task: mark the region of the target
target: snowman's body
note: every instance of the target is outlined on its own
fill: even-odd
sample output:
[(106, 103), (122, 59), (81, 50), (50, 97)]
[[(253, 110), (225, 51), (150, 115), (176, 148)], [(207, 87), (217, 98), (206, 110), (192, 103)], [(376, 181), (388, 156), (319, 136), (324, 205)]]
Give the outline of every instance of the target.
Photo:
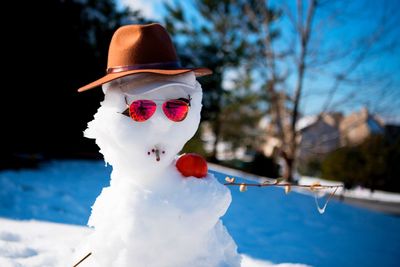
[[(210, 174), (205, 178), (183, 177), (175, 166), (175, 157), (182, 147), (196, 132), (200, 119), (202, 92), (193, 72), (178, 76), (174, 76), (172, 81), (159, 75), (146, 74), (133, 78), (122, 78), (106, 86), (105, 99), (85, 134), (91, 138), (95, 138), (105, 158), (113, 167), (110, 186), (104, 189), (94, 204), (88, 224), (95, 229), (82, 248), (93, 253), (81, 266), (107, 267), (111, 266), (126, 267), (136, 266), (145, 267), (204, 267), (240, 266), (240, 258), (236, 250), (236, 245), (222, 224), (220, 217), (224, 215), (231, 202), (230, 192)], [(120, 113), (126, 108), (125, 96), (129, 102), (138, 99), (164, 100), (185, 97), (191, 97), (191, 106), (186, 119), (181, 122), (174, 122), (166, 118), (162, 111), (160, 103), (154, 115), (146, 122), (136, 122)], [(163, 152), (157, 162), (154, 150)], [(155, 86), (157, 90), (148, 90)]]

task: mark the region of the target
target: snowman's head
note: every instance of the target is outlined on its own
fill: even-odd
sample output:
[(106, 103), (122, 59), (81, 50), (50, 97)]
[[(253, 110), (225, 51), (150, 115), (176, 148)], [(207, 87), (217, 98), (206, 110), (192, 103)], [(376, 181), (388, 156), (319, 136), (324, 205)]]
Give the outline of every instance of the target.
[[(189, 73), (173, 76), (145, 73), (121, 78), (103, 86), (105, 98), (93, 119), (88, 125), (88, 129), (84, 132), (86, 137), (95, 139), (106, 161), (115, 167), (119, 165), (137, 173), (149, 173), (162, 171), (173, 162), (174, 158), (188, 140), (196, 133), (200, 120), (202, 90), (200, 85), (196, 80), (193, 71)], [(143, 121), (137, 121), (130, 117), (127, 107), (133, 103), (144, 103), (137, 100), (151, 101), (156, 104), (156, 109), (152, 116)], [(171, 116), (167, 116), (163, 108), (163, 103), (169, 100), (178, 100), (190, 102), (188, 113), (182, 121), (171, 120)]]

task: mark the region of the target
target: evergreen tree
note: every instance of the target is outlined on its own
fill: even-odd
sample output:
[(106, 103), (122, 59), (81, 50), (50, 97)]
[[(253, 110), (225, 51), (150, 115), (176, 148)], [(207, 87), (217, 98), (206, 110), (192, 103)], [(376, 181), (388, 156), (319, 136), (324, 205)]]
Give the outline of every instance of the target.
[(123, 24), (144, 21), (138, 12), (127, 9), (119, 9), (113, 0), (62, 1), (54, 0), (46, 1), (32, 1), (14, 6), (8, 6), (7, 10), (15, 14), (15, 19), (19, 22), (8, 21), (6, 31), (7, 41), (5, 45), (10, 56), (3, 63), (9, 73), (21, 77), (13, 82), (13, 87), (3, 91), (2, 114), (11, 114), (4, 117), (4, 123), (2, 143), (2, 158), (9, 158), (14, 155), (24, 153), (32, 154), (36, 153), (54, 156), (83, 156), (98, 150), (92, 141), (84, 139), (82, 132), (94, 114), (103, 95), (100, 89), (77, 95), (77, 88), (104, 75), (107, 62), (108, 46), (114, 31)]

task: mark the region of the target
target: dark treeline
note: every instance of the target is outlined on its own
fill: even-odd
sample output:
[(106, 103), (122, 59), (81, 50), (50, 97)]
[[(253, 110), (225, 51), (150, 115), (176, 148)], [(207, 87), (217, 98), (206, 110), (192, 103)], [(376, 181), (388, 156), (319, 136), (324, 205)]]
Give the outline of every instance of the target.
[(7, 70), (3, 75), (3, 87), (1, 100), (2, 128), (0, 168), (19, 167), (22, 161), (33, 162), (40, 158), (69, 157), (96, 157), (98, 149), (92, 141), (84, 138), (82, 133), (86, 126), (87, 122), (91, 120), (103, 96), (101, 89), (92, 90), (78, 95), (77, 88), (104, 75), (106, 67), (108, 46), (112, 35), (116, 28), (123, 24), (144, 22), (139, 13), (126, 10), (119, 10), (112, 0), (98, 0), (74, 1), (48, 0), (46, 1), (29, 1), (5, 8), (3, 11), (10, 12), (15, 21), (6, 21), (3, 25), (3, 33), (2, 44), (6, 47), (3, 51), (3, 67)]

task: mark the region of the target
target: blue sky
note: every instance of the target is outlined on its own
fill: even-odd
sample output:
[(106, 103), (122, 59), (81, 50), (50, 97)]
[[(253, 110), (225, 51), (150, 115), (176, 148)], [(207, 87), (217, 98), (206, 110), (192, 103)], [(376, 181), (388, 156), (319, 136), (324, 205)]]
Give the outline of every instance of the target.
[[(341, 86), (331, 99), (330, 111), (341, 111), (347, 113), (357, 110), (366, 105), (372, 112), (376, 112), (389, 121), (400, 123), (400, 47), (397, 43), (397, 47), (384, 53), (377, 52), (356, 69), (350, 78), (362, 82), (357, 86)], [(390, 0), (385, 1), (359, 0), (357, 1), (336, 1), (333, 7), (340, 11), (334, 18), (327, 19), (332, 9), (322, 11), (316, 15), (315, 23), (323, 23), (324, 27), (315, 38), (320, 40), (321, 47), (332, 50), (343, 49), (372, 32), (377, 32), (376, 27), (379, 19), (384, 18), (385, 22), (400, 26), (400, 16), (398, 11), (400, 7), (400, 1)], [(329, 77), (335, 73), (339, 73), (350, 66), (353, 57), (349, 57), (340, 60), (323, 68), (320, 72), (310, 71), (305, 82), (304, 96), (302, 100), (301, 110), (305, 114), (314, 114), (319, 112), (326, 102), (333, 80)], [(127, 5), (135, 9), (140, 9), (146, 17), (161, 21), (166, 12), (162, 1), (152, 0), (119, 0), (119, 5)], [(383, 43), (389, 43), (400, 36), (400, 29), (396, 27), (390, 27), (390, 34), (383, 34), (378, 39)], [(283, 19), (280, 26), (283, 33), (283, 38), (280, 42), (286, 42), (290, 35), (291, 27), (288, 19)], [(192, 4), (194, 0), (182, 1), (166, 0), (170, 3), (178, 3), (184, 6), (189, 15), (197, 13)], [(295, 80), (293, 75), (288, 82), (288, 88), (292, 87)], [(294, 2), (288, 1), (289, 8)], [(379, 50), (378, 46), (371, 51)], [(330, 75), (322, 74), (325, 72)]]

